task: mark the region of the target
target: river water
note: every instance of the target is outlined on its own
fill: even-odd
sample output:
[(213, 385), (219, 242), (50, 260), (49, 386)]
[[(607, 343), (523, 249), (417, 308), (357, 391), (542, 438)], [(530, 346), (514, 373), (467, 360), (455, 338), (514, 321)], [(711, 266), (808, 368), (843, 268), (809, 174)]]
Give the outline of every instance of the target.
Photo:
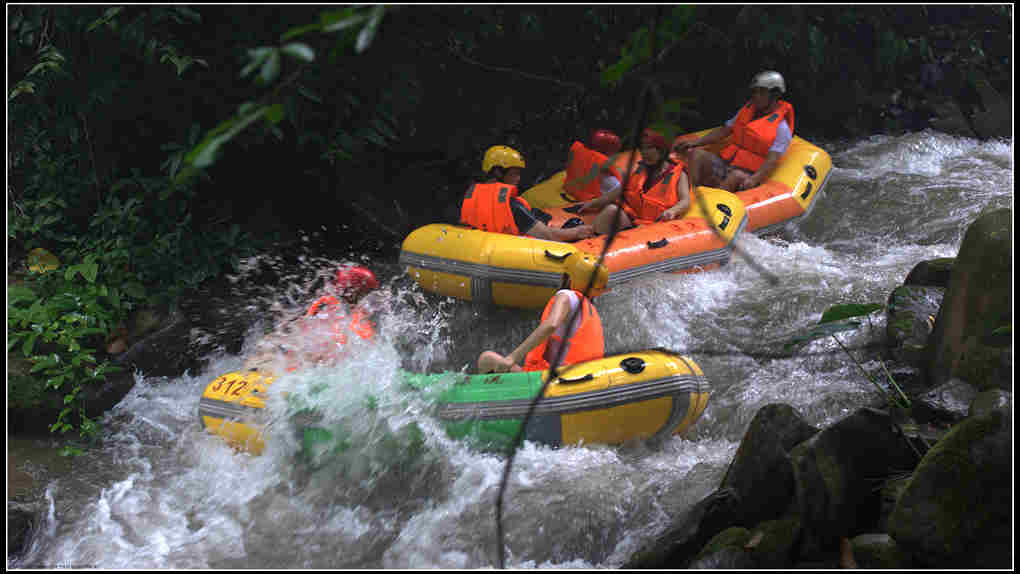
[[(260, 457), (237, 453), (202, 430), (196, 414), (202, 390), (216, 375), (241, 368), (241, 357), (211, 356), (208, 371), (170, 380), (139, 377), (135, 389), (103, 419), (102, 445), (74, 460), (74, 470), (46, 484), (44, 517), (24, 556), (7, 567), (192, 568), (487, 568), (499, 565), (495, 505), (506, 456), (478, 451), (447, 437), (431, 414), (429, 400), (398, 385), (397, 368), (431, 372), (466, 369), (483, 348), (509, 352), (536, 325), (537, 312), (484, 308), (423, 293), (391, 263), (372, 262), (389, 296), (389, 308), (379, 314), (380, 345), (357, 347), (341, 368), (300, 372), (280, 378), (272, 388), (296, 392), (325, 386), (324, 409), (351, 424), (356, 446), (315, 466), (297, 461), (295, 437), (280, 420)], [(882, 303), (919, 260), (955, 256), (967, 225), (984, 209), (1013, 206), (1013, 160), (1011, 142), (984, 142), (928, 132), (820, 144), (833, 155), (834, 170), (810, 217), (767, 239), (745, 235), (739, 248), (779, 279), (775, 285), (739, 255), (721, 270), (693, 275), (665, 275), (622, 287), (596, 300), (606, 329), (607, 354), (656, 347), (685, 351), (698, 362), (714, 385), (707, 411), (692, 429), (659, 445), (585, 445), (554, 449), (527, 442), (516, 456), (502, 506), (506, 565), (515, 568), (610, 568), (620, 566), (634, 552), (717, 487), (753, 416), (764, 404), (791, 403), (812, 425), (825, 426), (878, 399), (875, 389), (831, 340), (817, 341), (794, 353), (783, 353), (783, 344), (816, 322), (825, 308), (838, 303)], [(877, 312), (870, 327), (840, 335), (854, 349), (882, 338), (885, 318)], [(279, 306), (297, 305), (294, 297), (277, 294)]]

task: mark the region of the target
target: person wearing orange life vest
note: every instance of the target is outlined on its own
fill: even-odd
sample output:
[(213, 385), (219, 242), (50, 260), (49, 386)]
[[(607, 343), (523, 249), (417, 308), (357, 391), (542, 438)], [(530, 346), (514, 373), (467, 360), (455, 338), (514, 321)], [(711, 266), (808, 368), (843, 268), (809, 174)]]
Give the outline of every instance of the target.
[[(564, 366), (604, 357), (605, 349), (603, 327), (598, 313), (591, 301), (581, 292), (572, 287), (570, 275), (563, 274), (560, 287), (547, 304), (542, 314), (540, 323), (517, 348), (505, 356), (491, 350), (482, 352), (477, 361), (478, 373), (537, 371), (548, 369), (565, 344), (558, 366)], [(590, 267), (595, 275), (595, 288), (603, 288), (608, 280), (608, 271), (604, 264), (596, 267), (593, 262)]]
[(379, 287), (379, 283), (372, 271), (362, 266), (344, 266), (337, 270), (331, 281), (326, 293), (317, 298), (296, 322), (265, 338), (260, 344), (261, 350), (245, 364), (247, 369), (272, 364), (272, 351), (282, 351), (287, 372), (295, 371), (302, 365), (333, 361), (339, 358), (350, 337), (358, 337), (364, 340), (373, 340), (375, 336), (375, 325), (369, 318), (372, 311), (377, 304), (369, 295)]
[(523, 156), (515, 150), (506, 146), (493, 146), (487, 150), (484, 156), (482, 166), (486, 179), (483, 183), (475, 183), (467, 191), (461, 205), (460, 222), (480, 230), (515, 235), (525, 235), (542, 239), (570, 242), (590, 237), (594, 234), (591, 225), (582, 225), (566, 229), (551, 227), (539, 221), (531, 214), (530, 207), (524, 199), (520, 197), (517, 189), (525, 163)]
[[(765, 183), (792, 141), (794, 129), (794, 111), (792, 105), (780, 98), (785, 92), (785, 81), (780, 73), (773, 71), (765, 71), (756, 75), (751, 82), (751, 99), (724, 125), (696, 139), (678, 142), (673, 149), (679, 153), (690, 151), (690, 174), (693, 186), (701, 185), (721, 188), (731, 192), (754, 188)], [(719, 142), (732, 134), (732, 142), (721, 150), (719, 155), (697, 148), (703, 145)]]
[(586, 147), (581, 141), (575, 141), (569, 149), (563, 190), (578, 201), (588, 201), (614, 191), (621, 185), (623, 178), (612, 162), (612, 158), (621, 148), (620, 138), (610, 130), (600, 129), (592, 131)]
[(642, 159), (634, 173), (628, 178), (626, 189), (619, 189), (594, 200), (582, 204), (582, 209), (599, 209), (600, 213), (593, 224), (597, 234), (608, 233), (612, 226), (618, 210), (616, 203), (622, 193), (624, 199), (623, 212), (620, 216), (622, 229), (658, 221), (668, 221), (682, 217), (691, 206), (691, 187), (683, 160), (676, 164), (669, 154), (669, 146), (662, 134), (650, 129), (644, 129), (639, 145)]

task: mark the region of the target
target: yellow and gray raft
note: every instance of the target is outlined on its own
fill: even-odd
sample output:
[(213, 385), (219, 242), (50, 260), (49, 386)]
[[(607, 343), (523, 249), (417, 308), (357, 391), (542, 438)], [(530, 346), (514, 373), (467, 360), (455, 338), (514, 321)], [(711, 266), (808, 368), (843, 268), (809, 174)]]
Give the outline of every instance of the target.
[[(526, 428), (525, 439), (553, 446), (600, 443), (618, 444), (634, 440), (666, 438), (689, 430), (705, 411), (711, 391), (709, 381), (692, 358), (663, 350), (650, 350), (602, 358), (562, 368), (546, 390)], [(509, 444), (518, 431), (534, 398), (541, 389), (548, 371), (476, 375), (457, 373), (428, 374), (401, 372), (406, 385), (424, 393), (434, 406), (434, 415), (452, 438), (463, 438), (482, 448), (502, 448)], [(198, 412), (204, 428), (241, 450), (259, 454), (265, 447), (264, 396), (274, 377), (253, 371), (228, 373), (212, 380), (203, 393)], [(316, 429), (320, 438), (328, 429)]]

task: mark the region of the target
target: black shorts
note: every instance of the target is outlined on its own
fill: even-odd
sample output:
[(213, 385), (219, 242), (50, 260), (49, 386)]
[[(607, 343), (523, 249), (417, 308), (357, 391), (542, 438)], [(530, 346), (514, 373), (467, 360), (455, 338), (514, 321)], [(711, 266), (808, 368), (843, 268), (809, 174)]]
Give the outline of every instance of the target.
[(516, 224), (521, 235), (526, 234), (538, 221), (532, 214), (529, 209), (524, 206), (517, 198), (513, 198), (510, 203), (512, 213)]
[(714, 180), (715, 185), (721, 184), (731, 170), (738, 170), (752, 176), (753, 173), (743, 168), (730, 165), (726, 160), (715, 154), (712, 154), (711, 169), (712, 176)]

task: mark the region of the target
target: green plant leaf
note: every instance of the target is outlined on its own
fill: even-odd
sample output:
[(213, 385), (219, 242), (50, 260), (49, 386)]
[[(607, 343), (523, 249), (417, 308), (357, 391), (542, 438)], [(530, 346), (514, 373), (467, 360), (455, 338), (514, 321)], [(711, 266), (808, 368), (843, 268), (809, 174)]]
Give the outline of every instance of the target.
[(314, 61), (315, 53), (311, 47), (303, 43), (290, 43), (281, 48), (282, 52), (296, 59), (306, 62), (310, 62)]
[(385, 5), (380, 4), (373, 7), (372, 11), (371, 18), (364, 28), (359, 33), (357, 39), (355, 49), (357, 53), (361, 53), (369, 47), (378, 29), (379, 24), (385, 12)]
[(320, 22), (310, 24), (293, 28), (289, 30), (281, 36), (281, 41), (286, 41), (314, 30), (321, 30), (324, 25)]
[(317, 103), (322, 103), (323, 101), (321, 97), (313, 91), (308, 88), (304, 86), (299, 84), (297, 87), (298, 92), (307, 98)]
[(839, 332), (854, 330), (860, 327), (860, 322), (854, 321), (850, 321), (843, 323), (838, 323), (830, 322), (813, 326), (810, 331), (801, 334), (796, 336), (784, 345), (784, 350), (788, 350), (799, 344), (812, 341), (832, 335)]
[(272, 52), (272, 48), (266, 47), (259, 47), (248, 51), (249, 59), (249, 63), (242, 69), (240, 77), (245, 77), (265, 62)]
[(875, 303), (868, 304), (844, 304), (832, 306), (824, 312), (819, 322), (821, 324), (845, 319), (855, 317), (868, 315), (878, 310), (885, 309), (884, 305)]
[(280, 70), (280, 54), (279, 49), (274, 48), (263, 65), (261, 71), (260, 78), (264, 84), (272, 83), (278, 75)]
[(266, 120), (272, 125), (279, 123), (285, 116), (285, 110), (283, 104), (275, 104), (268, 107), (266, 111)]
[(320, 18), (322, 31), (328, 33), (335, 32), (349, 28), (361, 23), (370, 17), (364, 14), (353, 15), (355, 8), (351, 7), (343, 10), (324, 13), (320, 15)]

